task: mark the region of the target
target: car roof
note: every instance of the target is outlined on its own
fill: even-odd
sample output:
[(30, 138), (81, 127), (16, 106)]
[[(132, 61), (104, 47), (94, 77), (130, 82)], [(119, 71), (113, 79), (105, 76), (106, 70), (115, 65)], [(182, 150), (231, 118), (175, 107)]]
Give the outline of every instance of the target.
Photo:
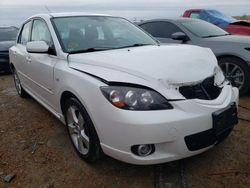
[(39, 17), (45, 18), (48, 17), (46, 18), (51, 17), (56, 17), (54, 18), (61, 17), (69, 17), (73, 16), (71, 17), (76, 16), (110, 16), (112, 15), (100, 14), (93, 13), (79, 12), (61, 12), (59, 13), (47, 13), (37, 14), (30, 17), (29, 20), (30, 18)]
[(12, 26), (0, 26), (0, 29), (14, 29), (18, 30), (18, 27)]
[(191, 12), (204, 11), (216, 11), (221, 12), (215, 9), (189, 9), (184, 12)]
[(144, 21), (138, 24), (139, 25), (150, 22), (160, 21), (164, 22), (165, 21), (172, 22), (176, 22), (181, 23), (186, 22), (199, 21), (203, 21), (199, 19), (189, 18), (164, 18), (162, 19), (155, 19)]
[(206, 9), (188, 9), (187, 11), (186, 9), (186, 13), (188, 10), (189, 12), (194, 11), (201, 11)]

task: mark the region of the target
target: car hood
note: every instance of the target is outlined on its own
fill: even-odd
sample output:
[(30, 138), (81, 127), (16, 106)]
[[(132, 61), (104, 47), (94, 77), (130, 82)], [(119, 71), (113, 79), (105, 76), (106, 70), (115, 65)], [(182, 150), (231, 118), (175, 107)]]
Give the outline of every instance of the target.
[(127, 82), (140, 84), (138, 80), (149, 81), (163, 81), (169, 84), (179, 84), (197, 82), (202, 80), (214, 74), (215, 67), (217, 66), (217, 61), (211, 50), (191, 45), (163, 45), (161, 46), (147, 46), (112, 50), (97, 52), (77, 54), (69, 55), (69, 66), (74, 69), (96, 76), (111, 82)]
[(15, 41), (0, 41), (0, 51), (8, 51), (10, 47), (12, 47), (15, 43)]
[(249, 47), (250, 42), (250, 38), (249, 36), (235, 35), (225, 35), (227, 36), (223, 36), (208, 38), (206, 38), (206, 41), (217, 42), (230, 42), (235, 43), (248, 44)]

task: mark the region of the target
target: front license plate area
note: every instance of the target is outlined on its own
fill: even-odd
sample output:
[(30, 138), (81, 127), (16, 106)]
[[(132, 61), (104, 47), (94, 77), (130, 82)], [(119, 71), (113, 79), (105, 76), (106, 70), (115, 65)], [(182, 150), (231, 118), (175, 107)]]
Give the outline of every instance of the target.
[(215, 112), (212, 114), (213, 120), (213, 129), (215, 136), (219, 136), (228, 130), (233, 128), (236, 123), (237, 125), (238, 121), (238, 117), (237, 108), (235, 103), (232, 103), (232, 104), (225, 108)]

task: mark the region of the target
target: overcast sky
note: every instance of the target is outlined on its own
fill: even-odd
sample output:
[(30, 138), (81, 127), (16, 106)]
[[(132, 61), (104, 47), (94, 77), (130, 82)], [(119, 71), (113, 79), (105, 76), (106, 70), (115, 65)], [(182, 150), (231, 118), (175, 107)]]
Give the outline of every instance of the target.
[(250, 4), (250, 0), (236, 0), (238, 1), (232, 0), (182, 0), (83, 0), (43, 0), (39, 1), (35, 0), (1, 0), (0, 5), (44, 5), (44, 4), (48, 5), (69, 4), (71, 5), (75, 3), (82, 4), (96, 4), (96, 3), (100, 4), (104, 4), (109, 3), (123, 5), (144, 4), (165, 5), (176, 6), (185, 4), (201, 6), (202, 5), (214, 5), (223, 4), (227, 5), (230, 4), (234, 5), (245, 4)]
[(49, 10), (45, 9), (46, 5), (51, 12), (80, 11), (109, 14), (117, 16), (122, 16), (134, 21), (135, 20), (158, 18), (168, 18), (180, 16), (186, 9), (193, 8), (203, 8), (216, 9), (221, 11), (228, 15), (234, 16), (246, 14), (250, 15), (250, 0), (39, 0), (0, 0), (0, 25), (20, 25), (20, 23), (28, 17), (34, 14), (47, 12)]

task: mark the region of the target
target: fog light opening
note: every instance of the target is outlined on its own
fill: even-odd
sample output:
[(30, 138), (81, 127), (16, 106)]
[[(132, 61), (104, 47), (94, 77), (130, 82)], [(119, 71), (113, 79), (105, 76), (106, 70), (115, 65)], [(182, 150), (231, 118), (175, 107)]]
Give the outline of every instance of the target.
[(136, 155), (141, 157), (145, 157), (150, 155), (150, 154), (154, 153), (155, 150), (155, 146), (152, 144), (141, 144), (143, 145), (138, 145), (132, 146), (131, 151)]

